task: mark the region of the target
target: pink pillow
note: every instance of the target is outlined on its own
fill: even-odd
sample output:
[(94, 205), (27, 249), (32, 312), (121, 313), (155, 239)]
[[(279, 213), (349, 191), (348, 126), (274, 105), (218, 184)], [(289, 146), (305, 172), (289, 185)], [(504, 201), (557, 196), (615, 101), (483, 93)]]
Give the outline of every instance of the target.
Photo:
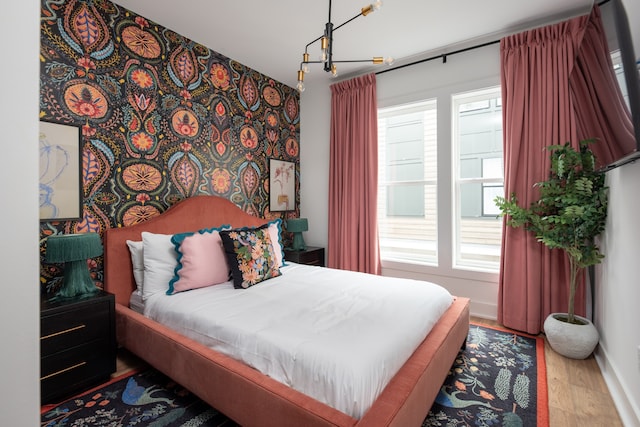
[(268, 230), (274, 251), (275, 260), (278, 268), (284, 266), (283, 248), (281, 236), (281, 227), (282, 219), (278, 218), (273, 220), (268, 223)]
[(170, 295), (183, 291), (215, 285), (229, 281), (230, 275), (230, 270), (227, 264), (225, 252), (218, 231), (229, 227), (201, 230), (195, 233), (176, 234), (172, 238), (178, 257), (178, 263), (175, 269), (174, 276), (169, 283), (169, 288), (166, 293)]

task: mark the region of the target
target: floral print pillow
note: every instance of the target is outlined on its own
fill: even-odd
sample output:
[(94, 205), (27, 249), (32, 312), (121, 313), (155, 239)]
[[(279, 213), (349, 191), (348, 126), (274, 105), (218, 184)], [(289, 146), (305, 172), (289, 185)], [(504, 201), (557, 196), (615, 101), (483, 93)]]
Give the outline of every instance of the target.
[(221, 237), (231, 271), (235, 289), (245, 289), (263, 281), (281, 275), (271, 240), (269, 231), (267, 227), (245, 228), (219, 232)]

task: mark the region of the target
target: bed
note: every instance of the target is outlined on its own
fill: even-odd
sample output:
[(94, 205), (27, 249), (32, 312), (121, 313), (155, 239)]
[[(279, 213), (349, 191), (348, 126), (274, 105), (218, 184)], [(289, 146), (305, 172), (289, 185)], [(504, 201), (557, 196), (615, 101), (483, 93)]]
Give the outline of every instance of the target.
[(247, 214), (228, 200), (213, 196), (196, 196), (178, 203), (159, 216), (134, 226), (109, 229), (105, 234), (105, 289), (116, 296), (116, 334), (118, 343), (176, 381), (243, 426), (416, 426), (421, 425), (468, 333), (469, 311), (469, 299), (457, 297), (433, 327), (427, 336), (393, 377), (364, 414), (360, 417), (351, 416), (290, 387), (233, 358), (214, 350), (159, 323), (130, 308), (130, 298), (136, 287), (127, 240), (140, 240), (143, 232), (160, 233), (181, 233), (226, 224), (232, 227), (258, 227), (268, 221)]

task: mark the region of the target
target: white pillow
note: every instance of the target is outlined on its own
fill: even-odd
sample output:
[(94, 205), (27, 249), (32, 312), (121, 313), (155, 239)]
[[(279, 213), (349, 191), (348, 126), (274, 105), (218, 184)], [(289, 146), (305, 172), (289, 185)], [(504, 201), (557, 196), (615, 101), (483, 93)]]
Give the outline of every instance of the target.
[(133, 269), (133, 274), (137, 289), (136, 292), (138, 295), (142, 296), (143, 292), (144, 270), (143, 251), (143, 241), (135, 241), (127, 240), (126, 242), (128, 246), (130, 252)]
[(175, 247), (171, 241), (172, 235), (158, 234), (147, 232), (142, 232), (144, 261), (144, 277), (142, 298), (145, 300), (157, 292), (166, 293), (169, 288), (169, 283), (174, 275), (174, 270), (177, 265), (177, 255)]

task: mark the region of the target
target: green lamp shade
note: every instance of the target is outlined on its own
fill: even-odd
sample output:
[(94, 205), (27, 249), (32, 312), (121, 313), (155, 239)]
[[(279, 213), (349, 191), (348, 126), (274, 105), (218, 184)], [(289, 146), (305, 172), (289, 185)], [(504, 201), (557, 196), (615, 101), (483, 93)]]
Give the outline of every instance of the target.
[(90, 276), (86, 260), (100, 255), (104, 252), (99, 234), (93, 233), (82, 233), (80, 234), (54, 235), (47, 238), (47, 243), (45, 261), (48, 263), (64, 263), (64, 276), (62, 285), (55, 297), (68, 298), (97, 292), (98, 290)]
[(305, 218), (292, 218), (286, 220), (286, 230), (293, 233), (292, 249), (296, 251), (305, 250), (306, 247), (302, 233), (303, 232), (308, 230), (308, 220)]

